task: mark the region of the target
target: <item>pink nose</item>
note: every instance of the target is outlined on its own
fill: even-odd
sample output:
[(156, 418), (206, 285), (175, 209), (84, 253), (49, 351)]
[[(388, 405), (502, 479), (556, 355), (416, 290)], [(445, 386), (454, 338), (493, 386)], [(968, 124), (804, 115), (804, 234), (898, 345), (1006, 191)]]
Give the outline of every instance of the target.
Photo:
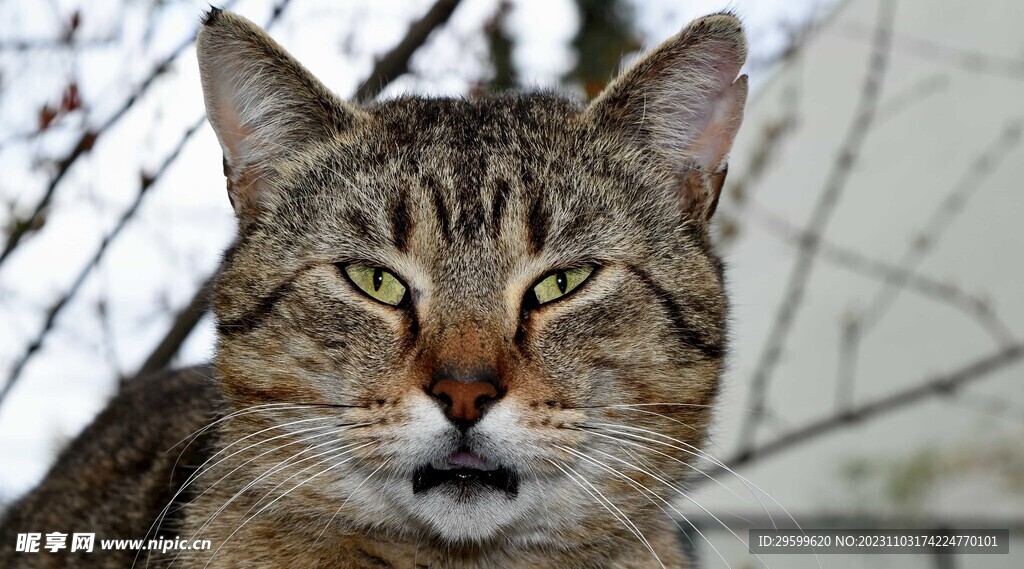
[(449, 419), (460, 425), (467, 425), (479, 420), (487, 403), (491, 402), (499, 398), (498, 388), (490, 382), (477, 380), (473, 381), (461, 381), (450, 379), (443, 379), (435, 383), (430, 390), (430, 394), (444, 405), (445, 412)]

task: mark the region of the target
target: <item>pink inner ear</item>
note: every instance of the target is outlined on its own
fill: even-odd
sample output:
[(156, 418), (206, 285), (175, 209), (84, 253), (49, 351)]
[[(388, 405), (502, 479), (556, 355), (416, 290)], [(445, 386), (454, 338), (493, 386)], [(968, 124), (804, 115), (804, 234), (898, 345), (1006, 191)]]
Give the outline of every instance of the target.
[(225, 83), (229, 79), (221, 77), (218, 81), (209, 86), (210, 96), (207, 101), (208, 111), (211, 121), (222, 147), (226, 161), (236, 175), (249, 166), (251, 147), (250, 137), (254, 134), (252, 128), (243, 124), (236, 101), (234, 99), (234, 89), (229, 86), (231, 82)]
[(237, 114), (230, 112), (221, 115), (222, 122), (222, 134), (225, 154), (229, 163), (235, 171), (249, 167), (251, 147), (249, 140), (253, 134), (252, 129), (242, 124)]
[(707, 171), (716, 171), (722, 168), (742, 119), (747, 90), (747, 80), (745, 74), (731, 83), (731, 76), (723, 74), (719, 77), (729, 77), (723, 88), (706, 102), (700, 113), (694, 113), (695, 122), (692, 126), (694, 137), (687, 146), (686, 152), (699, 166)]
[(697, 164), (709, 171), (716, 171), (722, 167), (743, 116), (743, 104), (746, 99), (746, 76), (742, 76), (709, 100), (703, 116), (703, 125), (696, 128), (696, 135), (687, 149)]

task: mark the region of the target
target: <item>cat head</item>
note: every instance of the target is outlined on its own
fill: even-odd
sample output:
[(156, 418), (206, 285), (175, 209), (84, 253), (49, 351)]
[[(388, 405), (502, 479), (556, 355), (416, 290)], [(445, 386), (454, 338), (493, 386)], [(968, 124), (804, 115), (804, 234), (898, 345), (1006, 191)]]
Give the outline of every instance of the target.
[(473, 100), (406, 97), (360, 106), (341, 101), (256, 26), (236, 15), (214, 10), (198, 37), (198, 53), (208, 115), (223, 149), (228, 191), (240, 225), (238, 239), (225, 256), (214, 299), (218, 328), (217, 364), (222, 390), (233, 411), (253, 410), (223, 424), (236, 435), (274, 428), (311, 441), (261, 458), (254, 463), (269, 468), (306, 446), (320, 445), (295, 482), (311, 478), (273, 510), (288, 515), (336, 515), (337, 523), (420, 533), (450, 543), (505, 541), (566, 543), (585, 531), (625, 531), (599, 494), (630, 518), (653, 507), (644, 487), (671, 501), (669, 485), (685, 478), (704, 440), (726, 348), (726, 302), (721, 265), (706, 234), (724, 180), (727, 154), (742, 118), (747, 78), (737, 76), (747, 53), (741, 25), (732, 14), (716, 14), (696, 21), (639, 60), (586, 107), (549, 94), (490, 96)]

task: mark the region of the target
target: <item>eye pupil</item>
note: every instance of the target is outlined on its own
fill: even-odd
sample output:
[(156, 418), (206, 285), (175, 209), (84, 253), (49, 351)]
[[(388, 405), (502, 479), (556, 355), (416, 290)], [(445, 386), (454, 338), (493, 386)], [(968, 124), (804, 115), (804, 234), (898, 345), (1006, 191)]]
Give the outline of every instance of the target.
[(560, 271), (556, 273), (556, 284), (561, 293), (565, 293), (567, 289), (567, 278), (564, 272)]
[(373, 275), (373, 283), (374, 291), (379, 291), (384, 279), (384, 271), (380, 268), (375, 268)]

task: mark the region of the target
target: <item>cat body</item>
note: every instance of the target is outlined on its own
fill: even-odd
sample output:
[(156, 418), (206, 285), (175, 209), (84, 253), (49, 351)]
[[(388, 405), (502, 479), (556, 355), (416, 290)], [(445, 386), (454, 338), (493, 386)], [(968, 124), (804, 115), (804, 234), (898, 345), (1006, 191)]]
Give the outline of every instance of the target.
[[(13, 534), (71, 524), (125, 532), (124, 537), (165, 535), (210, 542), (211, 548), (140, 554), (137, 566), (192, 568), (367, 567), (686, 567), (678, 542), (680, 482), (692, 474), (706, 436), (726, 348), (726, 303), (721, 265), (706, 235), (724, 178), (728, 151), (742, 118), (747, 82), (737, 75), (747, 52), (737, 18), (724, 13), (697, 20), (624, 73), (587, 107), (550, 94), (494, 96), (474, 100), (401, 98), (363, 106), (342, 103), (255, 25), (229, 12), (212, 10), (196, 42), (208, 113), (224, 152), (228, 191), (239, 222), (239, 237), (225, 255), (213, 299), (219, 338), (214, 366), (133, 386), (74, 444), (39, 488), (13, 507), (0, 532), (0, 559), (17, 567), (49, 567), (47, 554), (11, 553)], [(101, 551), (78, 566), (124, 567)], [(124, 451), (132, 459), (109, 464), (95, 457)], [(126, 429), (125, 409), (148, 411)], [(105, 472), (85, 491), (89, 468)], [(79, 506), (54, 504), (63, 494)]]

